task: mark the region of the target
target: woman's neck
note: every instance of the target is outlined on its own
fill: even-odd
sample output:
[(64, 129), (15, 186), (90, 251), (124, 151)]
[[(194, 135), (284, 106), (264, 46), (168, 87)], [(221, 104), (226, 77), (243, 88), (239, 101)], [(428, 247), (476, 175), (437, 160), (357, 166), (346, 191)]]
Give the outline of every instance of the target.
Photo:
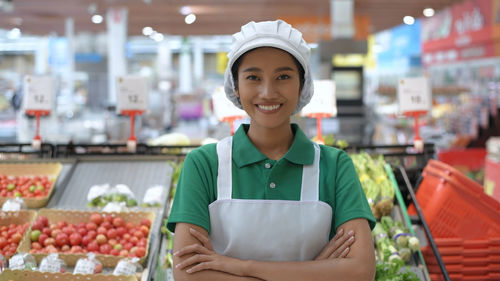
[(289, 123), (277, 128), (269, 129), (250, 125), (248, 130), (247, 135), (252, 142), (259, 151), (265, 155), (270, 159), (277, 160), (281, 159), (288, 151), (291, 146), (293, 142), (294, 137), (291, 126)]

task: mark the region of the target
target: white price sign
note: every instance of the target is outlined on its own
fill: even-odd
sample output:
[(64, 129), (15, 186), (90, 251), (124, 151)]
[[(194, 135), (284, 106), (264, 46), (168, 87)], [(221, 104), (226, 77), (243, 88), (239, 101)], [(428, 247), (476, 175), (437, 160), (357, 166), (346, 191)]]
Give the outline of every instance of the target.
[(218, 87), (212, 97), (214, 112), (218, 120), (222, 121), (228, 118), (233, 117), (246, 117), (246, 112), (240, 109), (233, 104), (226, 96), (223, 87)]
[(52, 77), (48, 76), (36, 76), (28, 75), (24, 77), (24, 93), (23, 106), (24, 110), (36, 110), (51, 111), (53, 102), (54, 90), (54, 81)]
[(431, 108), (431, 96), (429, 84), (428, 79), (424, 77), (415, 77), (413, 78), (408, 78), (400, 79), (398, 86), (398, 99), (399, 109), (400, 113), (403, 113), (419, 111), (429, 111)]
[(314, 80), (314, 94), (311, 99), (311, 100), (301, 111), (301, 116), (309, 116), (313, 114), (325, 114), (333, 117), (337, 115), (336, 98), (335, 90), (336, 92), (335, 82), (332, 80)]
[(148, 98), (147, 94), (148, 90), (147, 81), (145, 77), (128, 75), (129, 76), (123, 76), (118, 78), (118, 82), (117, 89), (118, 93), (117, 100), (117, 112), (119, 113), (125, 110), (131, 110), (146, 111), (148, 106)]

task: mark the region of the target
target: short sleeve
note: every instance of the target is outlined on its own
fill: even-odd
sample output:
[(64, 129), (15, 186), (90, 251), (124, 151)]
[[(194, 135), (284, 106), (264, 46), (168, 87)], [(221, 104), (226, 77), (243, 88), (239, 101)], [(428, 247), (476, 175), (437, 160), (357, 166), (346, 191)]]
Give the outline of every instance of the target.
[(346, 153), (342, 151), (337, 159), (336, 198), (336, 202), (334, 214), (335, 214), (335, 229), (347, 221), (358, 218), (366, 218), (370, 224), (370, 228), (374, 229), (376, 221), (371, 211), (352, 161), (350, 157)]
[(202, 147), (189, 153), (186, 157), (184, 161), (172, 207), (167, 223), (167, 227), (170, 231), (174, 232), (176, 223), (180, 222), (193, 224), (201, 227), (210, 232), (210, 218), (208, 205), (215, 200), (214, 187), (214, 179), (216, 179), (216, 170), (213, 165), (217, 166), (217, 158), (212, 156), (210, 152), (215, 153), (215, 146)]

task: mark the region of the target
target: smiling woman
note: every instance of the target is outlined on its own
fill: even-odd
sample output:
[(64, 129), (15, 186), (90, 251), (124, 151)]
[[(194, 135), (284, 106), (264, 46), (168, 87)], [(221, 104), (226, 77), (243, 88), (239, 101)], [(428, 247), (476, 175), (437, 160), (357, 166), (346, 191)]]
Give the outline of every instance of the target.
[(310, 100), (313, 93), (312, 79), (309, 63), (309, 48), (298, 31), (284, 21), (252, 22), (242, 27), (242, 31), (234, 35), (234, 44), (225, 74), (225, 93), (236, 106), (245, 110), (250, 117), (250, 124), (243, 124), (234, 135), (213, 144), (203, 146), (191, 152), (185, 159), (167, 228), (175, 231), (174, 250), (175, 280), (353, 280), (373, 280), (375, 268), (374, 252), (370, 229), (375, 223), (351, 160), (344, 151), (311, 142), (297, 125), (290, 123), (290, 117), (301, 110)]

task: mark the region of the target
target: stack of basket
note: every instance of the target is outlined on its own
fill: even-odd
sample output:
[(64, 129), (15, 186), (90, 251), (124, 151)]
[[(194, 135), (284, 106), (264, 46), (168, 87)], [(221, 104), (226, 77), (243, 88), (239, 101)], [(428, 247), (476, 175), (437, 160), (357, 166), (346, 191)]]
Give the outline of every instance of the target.
[[(500, 203), (484, 193), (482, 186), (467, 177), (452, 167), (439, 161), (430, 160), (422, 173), (423, 179), (417, 191), (417, 198), (450, 277), (454, 281), (468, 280), (475, 281), (500, 280)], [(426, 247), (422, 249), (432, 281), (444, 280), (444, 279), (431, 247)], [(416, 214), (414, 207), (410, 205), (409, 214)]]

